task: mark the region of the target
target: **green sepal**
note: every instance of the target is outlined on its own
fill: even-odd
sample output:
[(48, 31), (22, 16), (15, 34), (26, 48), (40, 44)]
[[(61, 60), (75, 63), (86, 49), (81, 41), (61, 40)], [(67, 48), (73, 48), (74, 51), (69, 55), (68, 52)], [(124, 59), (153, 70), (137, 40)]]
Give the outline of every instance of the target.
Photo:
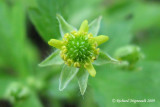
[(99, 32), (100, 24), (102, 17), (103, 16), (99, 16), (99, 17), (92, 21), (89, 25), (89, 33), (92, 33), (94, 37), (97, 36), (98, 32)]
[(60, 50), (57, 50), (54, 52), (48, 57), (39, 64), (40, 67), (42, 67), (54, 65), (59, 65), (64, 63), (65, 62), (61, 59), (60, 54)]
[(63, 17), (61, 15), (57, 14), (57, 20), (58, 18), (60, 32), (62, 37), (65, 36), (63, 35), (72, 31), (77, 31), (76, 28), (75, 28), (71, 25), (67, 23)]
[(93, 63), (93, 64), (98, 65), (106, 64), (109, 63), (119, 63), (119, 61), (113, 58), (107, 54), (101, 51), (100, 52), (98, 57)]
[(82, 96), (83, 95), (84, 95), (85, 92), (87, 87), (88, 79), (89, 75), (88, 71), (84, 68), (80, 68), (77, 74), (77, 77), (80, 90)]
[(62, 91), (64, 90), (62, 89), (65, 89), (71, 80), (74, 78), (78, 71), (78, 68), (72, 67), (74, 66), (69, 66), (65, 64), (64, 65), (61, 72), (59, 80), (59, 90)]

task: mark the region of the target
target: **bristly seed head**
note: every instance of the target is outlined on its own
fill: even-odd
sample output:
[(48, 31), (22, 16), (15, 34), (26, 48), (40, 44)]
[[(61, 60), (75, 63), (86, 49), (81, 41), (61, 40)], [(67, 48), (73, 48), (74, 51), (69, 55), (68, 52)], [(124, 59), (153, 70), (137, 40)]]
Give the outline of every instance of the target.
[(63, 60), (64, 60), (66, 64), (70, 66), (71, 65), (73, 64), (74, 66), (80, 68), (78, 67), (84, 66), (86, 66), (84, 65), (90, 62), (93, 62), (95, 60), (99, 53), (99, 48), (95, 48), (97, 47), (97, 43), (93, 40), (93, 35), (91, 33), (87, 34), (87, 32), (82, 32), (72, 31), (71, 33), (67, 33), (65, 34), (63, 39), (64, 45), (62, 48), (61, 52), (61, 56)]

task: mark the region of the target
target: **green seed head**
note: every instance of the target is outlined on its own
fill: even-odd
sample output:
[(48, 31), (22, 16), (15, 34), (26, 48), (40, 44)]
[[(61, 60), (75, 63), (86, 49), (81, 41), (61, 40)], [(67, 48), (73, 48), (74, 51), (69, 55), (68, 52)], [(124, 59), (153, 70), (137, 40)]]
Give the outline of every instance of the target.
[(64, 45), (62, 48), (61, 55), (62, 59), (64, 60), (66, 64), (70, 66), (72, 64), (74, 64), (75, 67), (79, 67), (83, 66), (88, 63), (91, 62), (93, 62), (96, 58), (99, 53), (99, 48), (95, 48), (97, 47), (97, 43), (93, 40), (93, 36), (90, 32), (90, 34), (88, 34), (85, 32), (78, 32), (74, 31), (70, 33), (67, 33), (65, 34), (63, 39)]

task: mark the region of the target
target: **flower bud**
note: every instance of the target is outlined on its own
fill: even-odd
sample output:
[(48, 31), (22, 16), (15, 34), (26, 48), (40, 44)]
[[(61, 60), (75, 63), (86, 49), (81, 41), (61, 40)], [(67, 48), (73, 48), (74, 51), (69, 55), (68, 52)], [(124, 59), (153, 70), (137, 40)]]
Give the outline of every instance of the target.
[(142, 54), (139, 47), (138, 46), (130, 45), (128, 46), (122, 47), (118, 49), (115, 53), (115, 58), (117, 58), (120, 62), (121, 60), (121, 64), (120, 65), (124, 67), (122, 68), (133, 69), (136, 63), (142, 58)]
[(7, 89), (6, 94), (5, 93), (6, 98), (10, 100), (13, 104), (14, 103), (18, 101), (22, 101), (28, 98), (30, 93), (30, 92), (29, 88), (19, 83), (11, 83)]

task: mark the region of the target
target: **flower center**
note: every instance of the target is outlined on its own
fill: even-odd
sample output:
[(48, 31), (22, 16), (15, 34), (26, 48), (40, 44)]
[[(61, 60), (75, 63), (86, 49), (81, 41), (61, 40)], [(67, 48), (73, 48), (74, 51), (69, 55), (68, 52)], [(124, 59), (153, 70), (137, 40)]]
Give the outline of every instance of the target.
[(74, 31), (70, 33), (71, 34), (67, 33), (65, 34), (63, 40), (65, 45), (62, 47), (61, 56), (63, 60), (64, 60), (66, 64), (70, 66), (72, 63), (76, 67), (84, 66), (86, 64), (94, 61), (99, 53), (99, 48), (96, 49), (97, 44), (96, 43), (93, 39), (93, 35), (91, 34), (92, 33), (88, 34), (85, 32), (78, 32)]

